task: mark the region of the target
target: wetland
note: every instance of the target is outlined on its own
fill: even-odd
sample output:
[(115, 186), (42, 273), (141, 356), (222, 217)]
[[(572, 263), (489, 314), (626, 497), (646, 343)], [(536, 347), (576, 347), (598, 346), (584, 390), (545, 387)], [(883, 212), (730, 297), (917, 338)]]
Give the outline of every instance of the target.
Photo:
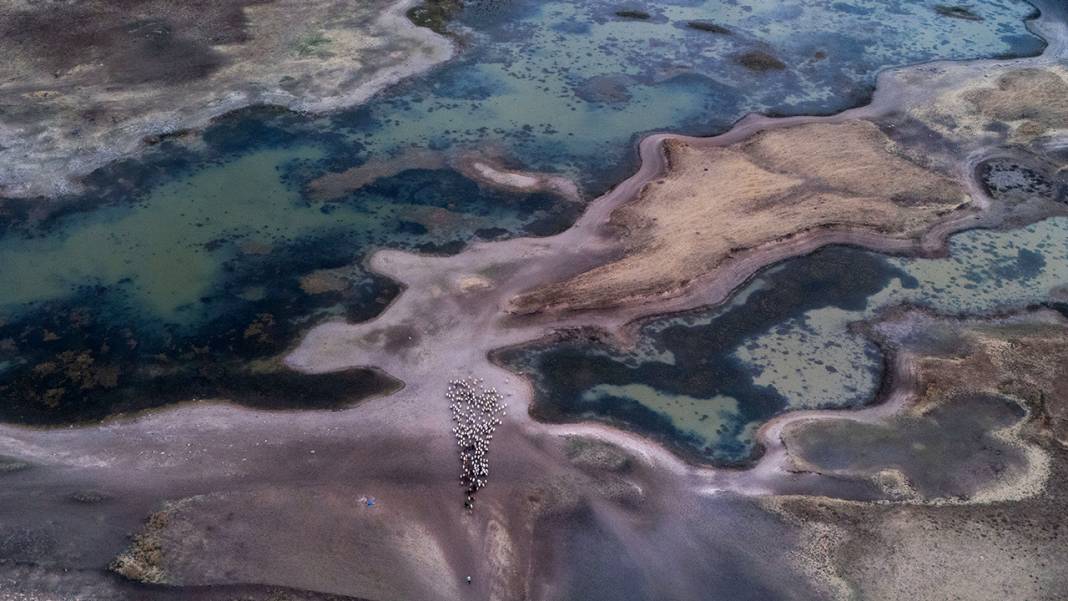
[(587, 2), (515, 1), (337, 2), (240, 1), (178, 7), (142, 0), (55, 7), (13, 0), (0, 17), (8, 61), (0, 86), (0, 599), (694, 599), (1055, 599), (1064, 590), (1067, 390), (1059, 376), (1068, 353), (1068, 13), (1059, 2), (995, 0), (959, 5), (891, 0)]

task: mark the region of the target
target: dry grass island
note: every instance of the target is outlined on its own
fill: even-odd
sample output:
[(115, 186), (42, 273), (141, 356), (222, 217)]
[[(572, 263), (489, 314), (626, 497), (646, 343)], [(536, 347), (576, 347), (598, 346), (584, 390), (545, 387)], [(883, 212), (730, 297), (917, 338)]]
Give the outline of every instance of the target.
[[(913, 104), (903, 113), (878, 114), (878, 107), (861, 117), (856, 110), (835, 118), (797, 124), (788, 118), (740, 140), (733, 136), (705, 139), (666, 137), (662, 144), (663, 172), (612, 213), (608, 224), (618, 239), (618, 258), (560, 282), (549, 284), (517, 296), (511, 304), (513, 312), (605, 309), (682, 295), (695, 281), (715, 280), (740, 254), (832, 230), (865, 232), (885, 238), (918, 241), (937, 225), (992, 209), (980, 191), (967, 187), (968, 153), (1000, 138), (1039, 164), (1045, 161), (1041, 138), (1068, 128), (1068, 68), (1053, 66), (1048, 68), (1002, 69), (992, 78), (968, 78), (939, 86), (940, 92)], [(918, 85), (920, 74), (905, 72), (904, 83)]]

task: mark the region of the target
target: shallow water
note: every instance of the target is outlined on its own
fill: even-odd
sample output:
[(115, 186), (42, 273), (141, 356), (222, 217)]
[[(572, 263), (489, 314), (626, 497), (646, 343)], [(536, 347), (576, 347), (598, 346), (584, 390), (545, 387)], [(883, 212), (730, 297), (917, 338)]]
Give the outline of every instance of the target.
[[(875, 1), (826, 3), (814, 0), (787, 2), (724, 2), (720, 0), (684, 0), (653, 2), (528, 2), (474, 2), (461, 18), (463, 24), (474, 28), (474, 47), (453, 64), (407, 84), (360, 112), (383, 127), (358, 128), (353, 132), (368, 149), (379, 150), (431, 140), (439, 147), (492, 143), (523, 165), (568, 173), (597, 189), (632, 168), (630, 143), (636, 134), (653, 130), (672, 130), (695, 134), (718, 132), (748, 112), (781, 113), (831, 113), (853, 105), (865, 99), (880, 68), (929, 60), (1030, 53), (1040, 50), (1041, 42), (1025, 32), (1022, 21), (1033, 9), (1022, 2), (990, 2), (974, 8), (981, 21), (943, 17), (936, 12), (937, 2)], [(784, 68), (755, 71), (738, 63), (741, 57), (758, 50), (779, 60)], [(715, 24), (729, 33), (716, 33), (692, 27), (692, 23)], [(620, 17), (620, 12), (649, 15), (646, 19)]]
[[(306, 149), (262, 151), (196, 171), (191, 177), (161, 185), (135, 207), (111, 206), (59, 218), (41, 235), (9, 235), (0, 241), (0, 261), (7, 284), (0, 307), (10, 318), (0, 325), (4, 368), (0, 370), (0, 390), (10, 397), (0, 416), (26, 421), (41, 422), (97, 417), (111, 408), (133, 409), (185, 398), (220, 396), (260, 405), (274, 404), (251, 393), (260, 389), (242, 362), (276, 356), (307, 325), (331, 316), (363, 320), (376, 314), (397, 292), (395, 284), (367, 273), (359, 263), (365, 248), (386, 244), (427, 252), (449, 251), (470, 239), (545, 228), (552, 232), (568, 224), (579, 207), (544, 194), (504, 194), (482, 189), (454, 171), (420, 170), (378, 180), (340, 202), (308, 202), (284, 175), (322, 153)], [(394, 387), (370, 372), (359, 372), (357, 381), (342, 379), (332, 394), (309, 378), (301, 390), (287, 387), (292, 406), (324, 406)], [(282, 368), (270, 361), (254, 370), (264, 379)], [(213, 375), (202, 373), (211, 363)]]
[[(249, 109), (224, 117), (206, 131), (200, 146), (164, 141), (143, 160), (121, 162), (92, 174), (86, 195), (65, 200), (60, 210), (43, 215), (41, 201), (4, 203), (0, 237), (0, 390), (12, 402), (0, 409), (0, 418), (46, 422), (95, 417), (150, 391), (142, 387), (166, 374), (177, 378), (168, 399), (200, 380), (208, 363), (235, 377), (283, 351), (312, 323), (335, 315), (358, 321), (376, 315), (398, 291), (395, 284), (369, 274), (361, 264), (371, 249), (387, 246), (427, 252), (456, 252), (471, 240), (558, 233), (576, 218), (581, 206), (551, 195), (506, 193), (479, 185), (450, 168), (404, 169), (325, 201), (309, 192), (308, 184), (323, 174), (369, 163), (387, 164), (412, 146), (453, 155), (473, 148), (519, 166), (575, 176), (591, 197), (634, 168), (632, 142), (639, 133), (659, 128), (706, 134), (723, 129), (746, 112), (833, 112), (864, 99), (879, 68), (931, 59), (1032, 54), (1042, 45), (1023, 28), (1032, 7), (1017, 1), (988, 2), (975, 8), (981, 21), (938, 16), (934, 2), (737, 2), (577, 3), (529, 1), (473, 3), (461, 17), (465, 50), (456, 61), (395, 87), (363, 107), (317, 118), (269, 108)], [(782, 62), (784, 68), (755, 71), (739, 63), (739, 56), (760, 51)], [(212, 384), (193, 388), (197, 395), (238, 394)], [(650, 13), (645, 19), (616, 15), (622, 8)], [(339, 398), (315, 398), (312, 405), (337, 405)], [(712, 21), (730, 33), (707, 32)]]
[(534, 413), (549, 420), (600, 419), (642, 431), (697, 459), (727, 464), (743, 462), (752, 457), (755, 429), (775, 415), (791, 409), (858, 406), (874, 398), (881, 379), (884, 360), (874, 344), (849, 328), (851, 323), (874, 317), (884, 308), (908, 303), (951, 314), (992, 312), (1044, 302), (1052, 289), (1068, 285), (1068, 218), (1052, 218), (1021, 229), (1002, 232), (976, 230), (952, 237), (949, 258), (929, 259), (886, 257), (858, 249), (834, 247), (769, 268), (736, 294), (732, 302), (721, 308), (656, 319), (642, 326), (637, 348), (627, 353), (579, 336), (560, 343), (507, 352), (501, 357), (507, 365), (534, 378), (536, 394)]

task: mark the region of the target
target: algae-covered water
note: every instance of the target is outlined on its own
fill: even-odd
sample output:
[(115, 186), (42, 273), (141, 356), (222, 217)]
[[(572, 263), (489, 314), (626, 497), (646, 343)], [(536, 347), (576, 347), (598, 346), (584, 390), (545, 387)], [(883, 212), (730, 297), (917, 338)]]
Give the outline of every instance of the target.
[[(514, 166), (571, 175), (583, 186), (587, 200), (633, 170), (635, 138), (650, 130), (718, 132), (747, 112), (827, 114), (863, 100), (880, 68), (929, 60), (1033, 54), (1043, 46), (1023, 25), (1033, 8), (1021, 1), (983, 2), (967, 20), (940, 14), (936, 2), (712, 2), (522, 2), (471, 2), (453, 26), (463, 51), (450, 63), (404, 82), (358, 108), (316, 118), (261, 106), (222, 117), (192, 144), (167, 139), (141, 160), (122, 161), (91, 175), (85, 195), (58, 200), (0, 201), (0, 419), (46, 424), (85, 419), (186, 398), (221, 396), (269, 406), (335, 406), (395, 385), (378, 373), (356, 370), (346, 375), (359, 382), (284, 374), (275, 360), (312, 323), (335, 316), (357, 321), (377, 314), (398, 292), (396, 285), (365, 270), (364, 261), (373, 248), (391, 247), (431, 253), (454, 253), (473, 240), (556, 233), (574, 221), (583, 206), (551, 194), (507, 192), (476, 183), (441, 160), (431, 168), (404, 163), (413, 150), (451, 158), (473, 150)], [(320, 176), (360, 166), (388, 165), (388, 174), (326, 196), (314, 192)], [(295, 378), (285, 386), (263, 386), (271, 378)], [(617, 391), (603, 387), (591, 394), (613, 399)]]

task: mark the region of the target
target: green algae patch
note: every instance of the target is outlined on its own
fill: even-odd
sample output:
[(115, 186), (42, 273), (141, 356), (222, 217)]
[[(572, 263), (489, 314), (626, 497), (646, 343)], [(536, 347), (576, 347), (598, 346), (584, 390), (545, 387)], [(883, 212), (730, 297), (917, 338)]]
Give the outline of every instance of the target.
[(408, 10), (407, 17), (418, 26), (427, 28), (437, 33), (444, 35), (450, 22), (454, 20), (463, 8), (463, 0), (426, 0), (422, 3)]

